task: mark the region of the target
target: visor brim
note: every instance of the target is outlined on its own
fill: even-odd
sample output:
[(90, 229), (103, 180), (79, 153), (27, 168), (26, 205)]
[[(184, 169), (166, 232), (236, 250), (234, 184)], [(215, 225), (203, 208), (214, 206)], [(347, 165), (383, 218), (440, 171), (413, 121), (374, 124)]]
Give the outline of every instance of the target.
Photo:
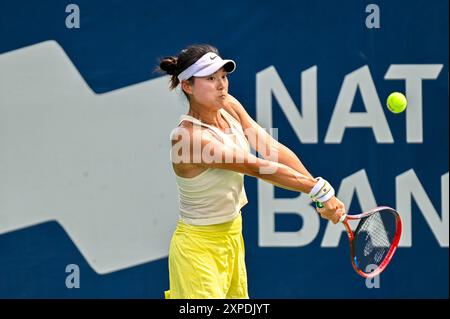
[(206, 68), (203, 69), (194, 74), (193, 76), (200, 77), (202, 77), (210, 75), (214, 73), (223, 67), (224, 67), (225, 71), (229, 73), (231, 73), (235, 70), (236, 66), (236, 63), (232, 60), (222, 60), (221, 61), (217, 61), (217, 62), (212, 64)]

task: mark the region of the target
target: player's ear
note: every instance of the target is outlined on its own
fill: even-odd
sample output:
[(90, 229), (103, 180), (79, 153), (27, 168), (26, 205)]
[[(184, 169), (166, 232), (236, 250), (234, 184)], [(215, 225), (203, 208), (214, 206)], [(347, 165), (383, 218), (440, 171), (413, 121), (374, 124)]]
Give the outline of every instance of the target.
[(193, 94), (192, 93), (192, 88), (190, 82), (186, 80), (183, 80), (181, 83), (181, 87), (184, 92), (189, 95)]

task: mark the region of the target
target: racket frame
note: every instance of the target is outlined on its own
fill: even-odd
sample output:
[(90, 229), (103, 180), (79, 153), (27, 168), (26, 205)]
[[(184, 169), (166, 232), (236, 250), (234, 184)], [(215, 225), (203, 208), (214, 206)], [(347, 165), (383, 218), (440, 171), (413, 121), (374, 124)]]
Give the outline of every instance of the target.
[[(402, 229), (402, 222), (399, 213), (394, 209), (390, 207), (386, 206), (380, 206), (368, 211), (360, 214), (354, 215), (344, 215), (341, 222), (344, 226), (346, 230), (349, 241), (350, 248), (351, 262), (354, 269), (359, 275), (365, 278), (372, 278), (379, 275), (387, 266), (390, 262), (398, 246), (401, 237)], [(360, 220), (370, 216), (383, 210), (389, 210), (395, 216), (396, 224), (396, 232), (393, 239), (392, 243), (386, 256), (378, 267), (370, 273), (366, 273), (359, 269), (355, 261), (355, 248), (354, 241), (355, 239), (354, 232), (347, 221), (354, 220)]]

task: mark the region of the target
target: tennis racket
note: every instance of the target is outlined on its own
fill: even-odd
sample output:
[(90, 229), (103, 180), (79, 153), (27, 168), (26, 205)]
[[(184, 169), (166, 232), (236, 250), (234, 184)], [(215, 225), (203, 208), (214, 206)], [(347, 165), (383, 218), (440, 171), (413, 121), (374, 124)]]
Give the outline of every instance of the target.
[[(357, 215), (350, 215), (344, 214), (339, 221), (343, 224), (346, 229), (349, 241), (352, 265), (355, 271), (364, 278), (371, 278), (380, 274), (387, 266), (391, 260), (398, 246), (400, 240), (402, 229), (402, 222), (399, 213), (390, 207), (381, 206)], [(352, 220), (359, 221), (356, 227), (353, 231), (348, 222)], [(319, 209), (324, 206), (317, 201), (316, 205)]]

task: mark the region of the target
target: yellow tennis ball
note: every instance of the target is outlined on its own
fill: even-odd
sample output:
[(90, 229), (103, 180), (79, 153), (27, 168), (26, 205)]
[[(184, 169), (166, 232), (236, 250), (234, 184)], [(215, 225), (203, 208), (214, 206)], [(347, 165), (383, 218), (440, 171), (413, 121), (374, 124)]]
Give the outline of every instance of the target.
[(397, 114), (403, 112), (406, 108), (407, 104), (407, 100), (405, 96), (402, 93), (398, 92), (392, 92), (388, 97), (387, 102), (387, 106), (390, 111)]

